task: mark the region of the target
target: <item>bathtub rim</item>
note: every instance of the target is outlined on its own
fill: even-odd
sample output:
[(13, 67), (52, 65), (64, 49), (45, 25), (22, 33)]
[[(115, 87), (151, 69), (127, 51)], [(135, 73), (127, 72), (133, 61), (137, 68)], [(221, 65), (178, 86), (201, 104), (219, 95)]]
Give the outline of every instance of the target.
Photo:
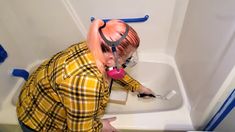
[[(158, 58), (154, 58), (153, 60), (152, 56), (150, 57), (140, 58), (138, 54), (138, 62), (149, 63), (159, 63), (164, 64), (172, 68), (173, 71), (175, 75), (179, 86), (179, 90), (181, 94), (183, 101), (182, 99), (182, 103), (178, 108), (184, 107), (183, 106), (186, 104), (188, 106), (189, 110), (191, 110), (191, 106), (189, 105), (188, 98), (184, 89), (183, 83), (181, 79), (180, 74), (178, 70), (178, 68), (173, 57), (165, 55), (159, 55)], [(47, 59), (41, 59), (43, 60), (38, 60), (32, 63), (28, 66), (27, 66), (26, 70), (30, 72), (31, 73), (34, 69), (36, 65), (39, 65)], [(21, 86), (24, 81), (20, 77), (13, 89), (15, 89), (20, 86)], [(138, 112), (141, 113), (152, 113), (155, 111), (150, 111), (148, 112)], [(11, 101), (13, 104), (14, 106), (15, 101), (14, 101), (13, 97)], [(15, 93), (13, 96), (19, 91), (15, 90), (12, 90), (16, 92)], [(171, 110), (165, 110), (167, 111), (173, 111)], [(163, 111), (165, 111), (164, 110), (160, 110)], [(175, 110), (177, 109), (172, 109)], [(156, 111), (159, 112), (161, 111)], [(132, 113), (127, 113), (130, 114)], [(149, 59), (146, 59), (147, 58)]]

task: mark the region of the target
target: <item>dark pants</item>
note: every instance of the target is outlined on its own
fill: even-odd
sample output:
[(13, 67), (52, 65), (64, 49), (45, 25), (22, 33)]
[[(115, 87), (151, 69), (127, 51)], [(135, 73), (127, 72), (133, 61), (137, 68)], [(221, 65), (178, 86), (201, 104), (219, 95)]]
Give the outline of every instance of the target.
[(20, 126), (23, 131), (24, 132), (36, 132), (34, 130), (24, 124), (23, 122), (19, 121)]

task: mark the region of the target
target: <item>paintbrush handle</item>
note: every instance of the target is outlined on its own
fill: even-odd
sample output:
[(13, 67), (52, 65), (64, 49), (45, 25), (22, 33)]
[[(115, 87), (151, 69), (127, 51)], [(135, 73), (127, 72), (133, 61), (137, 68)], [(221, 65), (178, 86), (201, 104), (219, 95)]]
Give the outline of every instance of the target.
[(139, 93), (137, 96), (140, 98), (147, 97), (151, 97), (156, 98), (156, 96), (152, 94)]

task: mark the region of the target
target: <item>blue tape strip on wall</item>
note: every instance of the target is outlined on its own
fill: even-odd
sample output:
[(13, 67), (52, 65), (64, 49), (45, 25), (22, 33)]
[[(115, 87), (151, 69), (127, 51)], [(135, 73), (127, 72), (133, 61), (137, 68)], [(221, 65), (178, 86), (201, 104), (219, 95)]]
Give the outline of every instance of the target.
[[(145, 15), (144, 17), (134, 18), (115, 18), (113, 19), (118, 19), (123, 21), (127, 23), (133, 23), (140, 22), (144, 22), (148, 20), (149, 19), (149, 15)], [(91, 22), (95, 20), (95, 17), (92, 17), (90, 18)], [(106, 22), (112, 19), (101, 19), (105, 22)]]
[(0, 43), (0, 63), (4, 62), (5, 60), (8, 56), (7, 52), (6, 51)]
[(220, 108), (219, 110), (209, 122), (203, 130), (204, 131), (213, 131), (223, 120), (235, 106), (235, 88), (232, 92), (221, 107)]
[(23, 69), (13, 69), (12, 75), (16, 77), (21, 77), (25, 79), (23, 80), (27, 80), (29, 76), (29, 72)]

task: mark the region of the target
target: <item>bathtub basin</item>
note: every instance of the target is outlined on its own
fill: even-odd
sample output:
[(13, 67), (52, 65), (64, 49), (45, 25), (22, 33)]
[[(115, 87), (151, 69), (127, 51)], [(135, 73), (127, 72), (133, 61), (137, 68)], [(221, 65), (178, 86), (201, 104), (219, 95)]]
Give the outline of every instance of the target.
[[(116, 116), (117, 120), (111, 124), (118, 129), (125, 130), (142, 130), (140, 131), (149, 130), (193, 130), (192, 123), (190, 117), (190, 110), (180, 77), (176, 67), (175, 63), (149, 62), (142, 62), (144, 61), (138, 63), (135, 67), (126, 70), (128, 73), (138, 80), (145, 86), (153, 90), (157, 94), (164, 95), (172, 90), (176, 90), (176, 95), (169, 100), (154, 99), (143, 99), (137, 98), (136, 93), (129, 92), (129, 93), (126, 105), (124, 105), (109, 103), (107, 108), (106, 113), (103, 118), (111, 117)], [(15, 105), (17, 98), (19, 94), (20, 88), (24, 82), (20, 77), (14, 88), (5, 100), (4, 100), (0, 110), (0, 124), (11, 124), (15, 125), (18, 124), (15, 109)], [(41, 63), (38, 61), (28, 66), (27, 70), (31, 71)]]
[(133, 77), (146, 87), (150, 88), (155, 94), (163, 95), (163, 96), (170, 92), (172, 90), (176, 91), (176, 95), (172, 97), (172, 98), (168, 100), (164, 100), (156, 98), (146, 99), (138, 98), (135, 93), (129, 92), (128, 95), (127, 103), (124, 105), (117, 104), (113, 103), (109, 103), (107, 108), (106, 111), (107, 114), (123, 114), (140, 113), (155, 112), (172, 110), (177, 109), (181, 107), (183, 103), (183, 101), (180, 90), (174, 70), (170, 65), (162, 63), (146, 62), (139, 62), (137, 65), (130, 69), (127, 69), (127, 72)]

